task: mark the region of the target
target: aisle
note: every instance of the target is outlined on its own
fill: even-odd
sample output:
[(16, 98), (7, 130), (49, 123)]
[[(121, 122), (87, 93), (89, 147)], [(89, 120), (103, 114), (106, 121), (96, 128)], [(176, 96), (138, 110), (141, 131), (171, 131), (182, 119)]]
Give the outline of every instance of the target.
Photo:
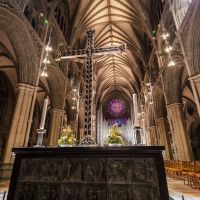
[[(175, 200), (200, 200), (200, 191), (196, 189), (194, 189), (186, 185), (184, 185), (182, 180), (176, 180), (171, 178), (167, 178), (169, 193), (171, 197)], [(183, 194), (184, 198), (182, 196)]]

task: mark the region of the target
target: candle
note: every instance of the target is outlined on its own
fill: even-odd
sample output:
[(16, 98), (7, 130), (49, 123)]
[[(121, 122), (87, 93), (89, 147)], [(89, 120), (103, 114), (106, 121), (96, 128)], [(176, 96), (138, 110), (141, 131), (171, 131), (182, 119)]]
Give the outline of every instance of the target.
[(134, 112), (134, 118), (135, 122), (134, 120), (134, 126), (138, 126), (139, 125), (138, 116), (138, 109), (137, 98), (137, 94), (133, 93), (133, 104), (134, 108), (133, 106)]
[(48, 103), (48, 99), (46, 98), (45, 98), (43, 106), (42, 117), (41, 118), (40, 129), (44, 129), (44, 127), (46, 116)]

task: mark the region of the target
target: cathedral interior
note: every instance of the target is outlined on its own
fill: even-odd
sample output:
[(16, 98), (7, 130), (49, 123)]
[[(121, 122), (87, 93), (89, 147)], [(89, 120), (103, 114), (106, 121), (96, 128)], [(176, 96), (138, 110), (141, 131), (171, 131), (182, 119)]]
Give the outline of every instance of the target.
[[(41, 0), (0, 0), (0, 171), (13, 164), (12, 147), (32, 147), (37, 144), (38, 129), (45, 129), (43, 141), (44, 146), (56, 147), (63, 127), (69, 124), (75, 135), (77, 145), (82, 143), (87, 135), (99, 146), (105, 146), (110, 127), (116, 124), (122, 132), (122, 136), (128, 146), (165, 146), (164, 154), (166, 174), (171, 180), (183, 181), (188, 188), (194, 189), (199, 196), (200, 182), (200, 140), (200, 38), (200, 0)], [(188, 169), (186, 175), (176, 172), (183, 170), (184, 166)], [(46, 111), (44, 116), (44, 105), (46, 105)]]

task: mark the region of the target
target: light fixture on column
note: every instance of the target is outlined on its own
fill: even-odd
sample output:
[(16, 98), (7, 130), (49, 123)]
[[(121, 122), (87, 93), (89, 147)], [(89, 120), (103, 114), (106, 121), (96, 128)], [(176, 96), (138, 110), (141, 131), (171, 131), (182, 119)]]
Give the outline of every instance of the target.
[(172, 58), (171, 53), (172, 49), (173, 49), (168, 40), (168, 39), (170, 35), (166, 30), (165, 27), (162, 35), (162, 37), (165, 42), (165, 51), (168, 55), (168, 62), (167, 66), (170, 67), (175, 66), (175, 63)]
[(51, 46), (47, 45), (45, 50), (48, 52), (50, 51), (51, 52), (53, 50)]
[(48, 77), (47, 69), (46, 65), (42, 68), (41, 75), (43, 77)]
[(48, 77), (47, 67), (48, 66), (46, 65), (51, 63), (49, 57), (49, 52), (51, 52), (53, 50), (51, 46), (50, 45), (51, 36), (52, 28), (50, 31), (49, 38), (46, 48), (45, 47), (46, 53), (44, 57), (44, 61), (43, 59), (44, 66), (41, 71), (41, 76), (46, 77)]
[(167, 45), (165, 49), (165, 52), (169, 53), (173, 48), (171, 47), (173, 46)]
[(75, 101), (76, 101), (76, 97), (72, 97), (72, 100)]
[(166, 32), (166, 29), (165, 31), (162, 35), (162, 38), (165, 40), (170, 36), (168, 32)]
[(74, 104), (72, 107), (72, 110), (75, 110), (76, 108)]
[(153, 105), (152, 104), (154, 103), (152, 99), (150, 102), (149, 100), (149, 104)]
[(149, 104), (153, 104), (153, 97), (152, 92), (153, 88), (150, 82), (149, 82), (145, 84), (144, 94), (144, 98), (146, 103), (149, 102)]
[(77, 92), (77, 89), (75, 88), (71, 89), (74, 91), (72, 92)]
[(171, 58), (168, 63), (168, 66), (171, 67), (171, 66), (175, 66), (175, 62), (171, 59), (173, 58)]

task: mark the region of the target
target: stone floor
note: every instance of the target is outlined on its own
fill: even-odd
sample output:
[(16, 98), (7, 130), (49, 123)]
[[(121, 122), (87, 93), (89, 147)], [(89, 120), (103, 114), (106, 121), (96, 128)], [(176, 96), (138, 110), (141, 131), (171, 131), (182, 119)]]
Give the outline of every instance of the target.
[[(194, 189), (190, 187), (183, 184), (183, 181), (179, 180), (176, 180), (169, 178), (166, 180), (168, 181), (168, 185), (170, 196), (175, 200), (200, 200), (200, 191), (196, 189)], [(9, 181), (0, 181), (0, 193), (8, 190), (9, 185)]]
[(172, 178), (167, 178), (169, 193), (171, 197), (175, 200), (200, 200), (200, 191), (196, 189), (194, 189), (188, 186), (183, 184), (183, 181), (179, 180), (171, 179)]

